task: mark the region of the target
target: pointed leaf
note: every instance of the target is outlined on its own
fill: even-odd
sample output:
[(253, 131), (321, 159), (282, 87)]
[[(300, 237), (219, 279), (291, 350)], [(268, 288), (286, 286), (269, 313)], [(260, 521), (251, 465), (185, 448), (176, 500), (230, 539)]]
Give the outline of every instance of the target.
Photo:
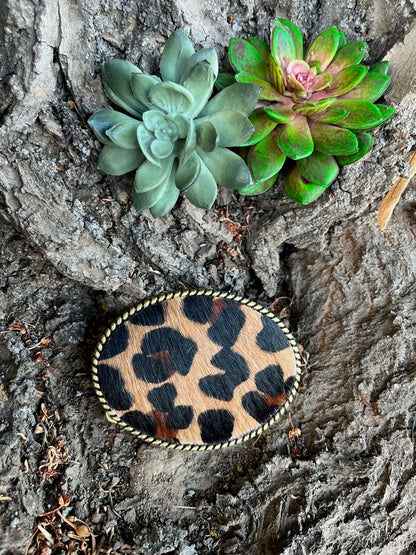
[(271, 80), (277, 91), (282, 94), (285, 90), (285, 77), (283, 73), (282, 69), (275, 61), (272, 56), (270, 56), (269, 63), (269, 71)]
[(133, 94), (142, 104), (148, 108), (153, 108), (148, 96), (150, 91), (153, 87), (162, 82), (158, 77), (144, 73), (133, 73), (131, 76), (131, 87)]
[(277, 138), (278, 131), (276, 130), (272, 132), (258, 143), (250, 148), (247, 161), (256, 182), (262, 182), (268, 180), (280, 171), (286, 159), (286, 155), (283, 153), (278, 145)]
[(284, 70), (290, 61), (296, 58), (296, 51), (293, 39), (289, 32), (279, 24), (272, 29), (271, 40), (271, 51), (273, 59), (280, 68)]
[(316, 184), (310, 183), (303, 179), (295, 165), (285, 179), (284, 188), (284, 193), (295, 202), (305, 205), (311, 203), (324, 193), (326, 189)]
[(389, 62), (387, 61), (382, 61), (373, 65), (369, 68), (369, 73), (378, 73), (383, 75), (387, 75), (389, 67)]
[(267, 80), (268, 74), (267, 66), (265, 65), (261, 56), (254, 47), (249, 42), (242, 39), (231, 39), (229, 45), (229, 58), (234, 69), (237, 73), (241, 72), (253, 75), (263, 80)]
[(193, 204), (199, 208), (207, 210), (211, 208), (217, 196), (217, 187), (215, 179), (205, 164), (201, 160), (201, 170), (195, 182), (185, 192), (186, 198)]
[(315, 82), (312, 88), (313, 91), (319, 91), (323, 89), (328, 88), (332, 81), (332, 76), (328, 73), (322, 73), (316, 76)]
[(296, 160), (309, 156), (313, 152), (314, 146), (307, 119), (304, 115), (297, 115), (293, 121), (287, 124), (280, 126), (279, 145), (283, 152), (291, 159)]
[(368, 69), (366, 66), (358, 65), (354, 66), (351, 66), (334, 75), (331, 84), (325, 92), (326, 96), (337, 97), (343, 95), (358, 85), (367, 73)]
[(323, 187), (328, 187), (336, 178), (339, 172), (338, 164), (333, 156), (321, 153), (315, 150), (310, 156), (297, 162), (297, 168), (301, 176), (308, 182), (318, 184)]
[(287, 30), (292, 38), (295, 48), (295, 55), (296, 59), (302, 60), (304, 56), (303, 47), (303, 40), (302, 35), (297, 25), (286, 19), (279, 18), (275, 22), (275, 26), (277, 22)]
[(357, 41), (347, 44), (338, 50), (333, 60), (326, 70), (329, 73), (333, 75), (350, 66), (357, 65), (361, 62), (364, 56), (365, 50), (365, 41)]
[(264, 107), (265, 112), (269, 118), (278, 123), (288, 123), (294, 119), (296, 115), (293, 111), (294, 104), (284, 105), (277, 103)]
[(196, 122), (198, 127), (199, 122), (209, 121), (215, 127), (217, 138), (217, 143), (219, 146), (232, 147), (242, 146), (251, 136), (253, 134), (254, 128), (249, 119), (249, 118), (240, 112), (217, 112), (217, 113), (200, 119)]
[(151, 214), (155, 218), (162, 217), (169, 213), (175, 205), (179, 195), (179, 190), (176, 188), (174, 178), (174, 172), (171, 172), (169, 179), (161, 197), (150, 209)]
[(183, 149), (182, 154), (182, 158), (185, 163), (194, 151), (196, 147), (196, 135), (195, 124), (193, 120), (189, 120), (189, 129)]
[(183, 83), (189, 76), (193, 68), (201, 62), (205, 62), (209, 64), (213, 72), (214, 76), (214, 81), (218, 75), (218, 57), (215, 49), (211, 48), (204, 48), (194, 53), (189, 59), (186, 63), (181, 78), (181, 83)]
[(276, 181), (276, 174), (268, 180), (262, 182), (258, 182), (254, 181), (249, 185), (243, 188), (238, 189), (238, 193), (245, 196), (262, 194), (269, 190), (273, 185)]
[(152, 88), (149, 93), (149, 100), (157, 107), (165, 111), (170, 115), (182, 114), (189, 112), (192, 108), (194, 101), (192, 94), (182, 86), (172, 82), (165, 82), (157, 85)]
[(251, 183), (252, 179), (249, 169), (243, 159), (232, 151), (222, 147), (217, 147), (214, 151), (208, 153), (199, 151), (199, 155), (215, 179), (218, 184), (226, 188), (233, 189), (237, 189), (245, 187)]
[(260, 108), (252, 113), (249, 119), (254, 128), (254, 131), (249, 140), (241, 146), (249, 146), (257, 143), (272, 131), (277, 125), (277, 123), (271, 119), (269, 117), (262, 108)]
[(167, 160), (163, 160), (160, 166), (156, 166), (147, 160), (142, 163), (136, 172), (134, 186), (135, 191), (139, 193), (144, 193), (152, 190), (162, 185), (171, 172), (174, 160), (174, 156)]
[(216, 146), (217, 142), (217, 133), (215, 128), (211, 121), (204, 121), (200, 123), (196, 123), (196, 143), (202, 150), (206, 152), (210, 152), (214, 150)]
[(372, 150), (374, 143), (374, 137), (369, 133), (361, 133), (356, 135), (358, 143), (358, 148), (357, 152), (349, 155), (341, 156), (337, 156), (336, 161), (337, 159), (338, 164), (342, 166), (347, 165), (353, 163), (357, 161), (367, 154)]
[(325, 124), (317, 121), (310, 120), (310, 127), (315, 148), (321, 152), (327, 154), (336, 155), (334, 156), (349, 154), (357, 151), (358, 147), (358, 142), (355, 134), (348, 130), (332, 125)]
[(377, 73), (368, 73), (357, 86), (342, 96), (342, 98), (359, 99), (365, 100), (370, 102), (374, 102), (384, 94), (390, 83), (390, 77)]
[(263, 63), (266, 68), (268, 67), (270, 52), (270, 46), (265, 42), (261, 40), (256, 37), (248, 37), (247, 40), (256, 50), (261, 57)]
[(193, 152), (191, 156), (190, 156), (185, 164), (181, 159), (180, 159), (175, 179), (176, 186), (179, 190), (184, 191), (188, 189), (197, 179), (201, 171), (201, 160), (197, 153)]
[(132, 192), (132, 197), (133, 205), (138, 213), (148, 209), (156, 205), (156, 203), (163, 198), (166, 189), (170, 180), (170, 175), (168, 174), (163, 182), (157, 187), (151, 190), (144, 192), (142, 192), (134, 186)]
[(211, 67), (205, 60), (194, 66), (183, 83), (184, 88), (191, 93), (193, 100), (193, 104), (192, 108), (188, 113), (189, 117), (196, 117), (206, 104), (212, 93), (215, 79), (215, 77)]
[(190, 57), (194, 54), (195, 50), (189, 38), (180, 30), (176, 30), (169, 38), (164, 48), (160, 62), (160, 71), (163, 81), (171, 81), (177, 83), (179, 83), (184, 71), (185, 66)]
[(317, 101), (305, 102), (301, 104), (294, 105), (293, 110), (297, 113), (302, 114), (307, 116), (311, 116), (322, 112), (326, 112), (336, 99), (332, 98), (327, 98)]
[(125, 149), (134, 150), (138, 149), (139, 147), (137, 136), (137, 129), (141, 122), (137, 121), (123, 121), (118, 123), (105, 132), (106, 134), (115, 145)]
[(393, 107), (384, 105), (382, 104), (376, 104), (375, 106), (377, 107), (381, 114), (383, 118), (382, 123), (380, 124), (384, 124), (388, 122), (393, 116), (395, 112), (395, 110)]
[(252, 113), (257, 103), (261, 89), (261, 88), (250, 84), (240, 83), (236, 83), (221, 91), (217, 94), (206, 104), (205, 108), (201, 111), (200, 116), (203, 116), (215, 113), (219, 111), (238, 111), (243, 113), (248, 116)]
[(307, 51), (305, 58), (306, 62), (319, 62), (321, 72), (324, 72), (333, 59), (338, 48), (339, 42), (339, 30), (334, 26), (326, 30), (315, 39)]
[(135, 150), (126, 150), (121, 148), (108, 145), (105, 145), (99, 155), (97, 165), (98, 169), (105, 173), (115, 176), (122, 175), (134, 170), (143, 162), (144, 158), (143, 154), (139, 149)]
[(365, 130), (371, 127), (380, 125), (383, 121), (383, 117), (379, 109), (372, 103), (364, 100), (352, 99), (343, 99), (345, 98), (335, 101), (334, 106), (338, 106), (346, 109), (348, 113), (347, 117), (337, 123), (338, 126), (353, 130)]
[(257, 86), (262, 87), (260, 95), (260, 99), (273, 100), (281, 100), (282, 96), (274, 87), (272, 84), (259, 78), (255, 76), (244, 73), (239, 73), (235, 75), (235, 80), (241, 83), (250, 83)]
[(146, 110), (146, 106), (136, 99), (131, 88), (131, 77), (132, 73), (141, 73), (141, 70), (128, 61), (116, 59), (112, 59), (103, 63), (102, 68), (102, 80), (105, 92), (108, 98), (113, 102), (128, 112), (136, 116), (141, 116), (142, 112)]
[(349, 112), (344, 108), (336, 106), (330, 106), (325, 110), (311, 115), (312, 119), (316, 120), (322, 123), (335, 123), (345, 119)]
[(136, 120), (115, 110), (100, 110), (96, 112), (88, 119), (88, 123), (92, 129), (99, 141), (105, 144), (109, 144), (111, 141), (105, 132), (118, 123), (123, 122), (138, 123)]
[(235, 83), (235, 78), (233, 73), (220, 72), (215, 82), (215, 87), (219, 90), (221, 90)]

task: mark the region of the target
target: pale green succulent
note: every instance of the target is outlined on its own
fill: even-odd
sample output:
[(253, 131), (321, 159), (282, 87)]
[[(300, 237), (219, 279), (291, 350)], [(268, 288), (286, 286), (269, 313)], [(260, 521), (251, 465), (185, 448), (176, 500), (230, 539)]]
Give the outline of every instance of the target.
[(113, 110), (101, 110), (90, 116), (89, 123), (98, 138), (105, 145), (98, 158), (98, 168), (109, 175), (120, 175), (136, 170), (133, 192), (133, 204), (138, 212), (149, 209), (154, 217), (164, 216), (173, 208), (181, 190), (196, 207), (209, 209), (217, 197), (217, 184), (232, 189), (242, 189), (252, 182), (251, 173), (242, 158), (227, 148), (241, 146), (249, 139), (254, 129), (248, 117), (256, 106), (261, 88), (252, 84), (235, 83), (209, 100), (218, 74), (218, 59), (214, 49), (203, 49), (196, 52), (188, 38), (178, 29), (168, 40), (161, 58), (160, 69), (162, 78), (144, 73), (130, 62), (116, 59), (103, 63), (102, 76), (105, 91), (109, 99), (132, 116)]

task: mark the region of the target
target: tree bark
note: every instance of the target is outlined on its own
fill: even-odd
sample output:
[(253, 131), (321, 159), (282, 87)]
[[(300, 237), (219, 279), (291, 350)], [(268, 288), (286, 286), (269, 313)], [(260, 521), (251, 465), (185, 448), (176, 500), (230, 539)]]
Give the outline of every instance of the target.
[[(398, 178), (409, 174), (409, 155), (415, 151), (416, 95), (416, 43), (415, 6), (406, 0), (386, 4), (381, 0), (300, 2), (278, 1), (175, 0), (171, 2), (122, 0), (7, 0), (0, 15), (0, 114), (1, 319), (0, 352), (0, 553), (22, 553), (38, 525), (46, 527), (44, 514), (59, 507), (59, 495), (70, 497), (65, 514), (85, 521), (97, 537), (95, 544), (114, 553), (242, 553), (406, 555), (416, 551), (416, 525), (414, 451), (416, 368), (414, 361), (416, 318), (416, 273), (415, 189), (409, 184), (384, 233), (377, 228), (377, 212), (382, 198)], [(109, 106), (103, 92), (99, 71), (102, 61), (116, 56), (130, 60), (146, 71), (157, 73), (161, 49), (174, 29), (181, 26), (197, 46), (214, 46), (223, 58), (230, 36), (254, 35), (266, 40), (274, 17), (292, 18), (309, 38), (333, 24), (346, 33), (347, 40), (366, 40), (368, 47), (365, 63), (390, 60), (392, 83), (385, 102), (396, 107), (395, 119), (376, 133), (374, 153), (342, 171), (328, 192), (311, 206), (301, 207), (284, 198), (280, 183), (262, 197), (242, 198), (223, 190), (211, 213), (196, 209), (183, 199), (168, 217), (155, 221), (149, 214), (137, 215), (131, 207), (131, 175), (113, 179), (95, 169), (100, 147), (85, 121), (93, 111)], [(290, 416), (254, 442), (219, 452), (190, 454), (149, 448), (106, 422), (89, 380), (90, 357), (96, 341), (106, 324), (128, 305), (149, 295), (183, 287), (213, 287), (259, 297), (274, 304), (311, 357)], [(55, 523), (67, 534), (72, 529), (54, 513)], [(300, 437), (288, 434), (298, 427)]]

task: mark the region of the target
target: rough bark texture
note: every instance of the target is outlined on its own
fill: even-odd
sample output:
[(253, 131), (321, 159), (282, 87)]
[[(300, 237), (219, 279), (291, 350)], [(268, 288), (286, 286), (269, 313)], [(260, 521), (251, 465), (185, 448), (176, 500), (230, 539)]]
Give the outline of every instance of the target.
[[(415, 147), (416, 6), (412, 0), (315, 1), (225, 0), (136, 1), (132, 0), (10, 0), (3, 3), (0, 19), (1, 88), (0, 167), (1, 284), (0, 404), (0, 553), (22, 553), (43, 514), (58, 507), (59, 493), (71, 497), (63, 516), (83, 519), (92, 529), (104, 553), (243, 553), (409, 555), (416, 552), (416, 476), (414, 462), (416, 367), (414, 362), (416, 318), (416, 193), (410, 185), (384, 234), (376, 227), (378, 204), (396, 179), (410, 171), (406, 161)], [(278, 15), (293, 19), (309, 37), (336, 23), (349, 40), (367, 40), (369, 63), (389, 58), (393, 84), (385, 99), (398, 110), (392, 122), (377, 132), (375, 150), (369, 158), (343, 170), (330, 191), (310, 207), (296, 206), (282, 196), (279, 186), (257, 199), (237, 198), (222, 190), (216, 208), (208, 214), (182, 201), (170, 216), (160, 220), (134, 214), (130, 201), (131, 176), (113, 179), (95, 170), (99, 146), (84, 121), (94, 111), (107, 105), (98, 72), (102, 60), (123, 56), (148, 71), (156, 72), (161, 49), (172, 30), (181, 26), (198, 46), (214, 45), (223, 57), (229, 37), (251, 34), (267, 38), (271, 20)], [(254, 442), (220, 452), (191, 454), (149, 448), (106, 422), (89, 380), (89, 363), (94, 343), (105, 325), (126, 306), (144, 296), (183, 286), (218, 287), (275, 301), (299, 341), (312, 356), (292, 412), (293, 425), (302, 431), (288, 457), (288, 418)], [(222, 207), (230, 202), (228, 219)]]

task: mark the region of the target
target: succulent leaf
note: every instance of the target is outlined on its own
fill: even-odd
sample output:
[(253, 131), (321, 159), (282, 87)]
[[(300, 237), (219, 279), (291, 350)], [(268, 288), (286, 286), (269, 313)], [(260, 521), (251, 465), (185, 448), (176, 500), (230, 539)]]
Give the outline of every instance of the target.
[(156, 85), (149, 91), (149, 98), (153, 105), (171, 115), (182, 114), (191, 111), (194, 99), (191, 93), (184, 87), (175, 83), (165, 82)]
[(162, 160), (166, 158), (171, 154), (173, 150), (173, 146), (172, 142), (164, 139), (160, 139), (156, 138), (150, 145), (150, 150), (157, 160)]
[(213, 151), (216, 147), (217, 141), (217, 133), (215, 127), (211, 121), (204, 121), (206, 122), (197, 123), (195, 128), (196, 132), (196, 142), (199, 147), (205, 152), (209, 152)]
[(335, 102), (334, 105), (346, 109), (348, 113), (347, 117), (337, 123), (338, 126), (356, 131), (365, 130), (369, 128), (369, 127), (378, 126), (383, 122), (383, 117), (379, 109), (372, 103), (364, 100), (354, 99), (340, 99)]
[(268, 72), (261, 55), (252, 44), (242, 39), (231, 39), (229, 46), (229, 55), (231, 63), (237, 73), (245, 73), (253, 75), (263, 80), (267, 80)]
[(339, 169), (336, 161), (334, 157), (330, 155), (324, 154), (315, 150), (310, 156), (298, 161), (296, 166), (302, 178), (310, 183), (318, 184), (322, 187), (328, 187), (335, 179), (339, 173)]
[(186, 162), (196, 148), (197, 144), (196, 132), (194, 120), (189, 120), (190, 127), (189, 125), (189, 131), (183, 148), (182, 157), (184, 162)]
[(163, 160), (159, 166), (156, 166), (147, 160), (142, 163), (136, 172), (134, 185), (134, 189), (139, 193), (145, 193), (161, 186), (169, 176), (175, 159), (171, 157), (166, 160)]
[(141, 70), (131, 63), (123, 60), (113, 59), (103, 63), (102, 68), (102, 80), (105, 92), (108, 98), (117, 105), (133, 115), (140, 117), (143, 111), (147, 109), (133, 94), (131, 87), (131, 75), (134, 73), (141, 73)]
[(217, 194), (217, 186), (216, 181), (212, 174), (202, 160), (201, 163), (201, 171), (194, 182), (184, 193), (187, 199), (193, 204), (198, 207), (206, 210), (210, 209), (215, 201)]
[(271, 52), (270, 47), (267, 43), (255, 37), (248, 37), (247, 40), (256, 50), (261, 57), (263, 63), (265, 67), (266, 68), (267, 68), (270, 55)]
[[(332, 81), (329, 87), (325, 92), (327, 96), (336, 97), (343, 95), (358, 85), (367, 73), (368, 69), (366, 66), (355, 65), (346, 68), (333, 76)], [(323, 90), (321, 92), (317, 94), (323, 94)]]
[(197, 116), (202, 109), (206, 104), (212, 93), (215, 80), (214, 73), (211, 66), (206, 61), (202, 61), (194, 66), (189, 73), (188, 77), (183, 81), (183, 87), (188, 91), (189, 91), (193, 99), (193, 104), (192, 108), (189, 112), (189, 116), (193, 117)]
[(291, 159), (296, 160), (309, 156), (313, 152), (314, 144), (306, 116), (301, 115), (297, 115), (294, 120), (279, 128), (279, 145), (283, 152)]
[(287, 123), (291, 122), (295, 118), (296, 114), (293, 110), (294, 106), (293, 104), (288, 105), (284, 105), (277, 103), (264, 107), (265, 112), (269, 118), (277, 123)]
[(305, 58), (306, 62), (319, 62), (321, 72), (325, 71), (333, 59), (338, 48), (339, 44), (339, 30), (335, 27), (331, 27), (322, 33), (313, 41), (306, 54)]
[(142, 192), (134, 186), (132, 191), (132, 195), (133, 205), (137, 212), (141, 212), (150, 208), (156, 205), (163, 197), (171, 179), (171, 175), (168, 174), (164, 182), (163, 182), (157, 187), (145, 192)]
[[(248, 117), (240, 112), (218, 112), (209, 117), (209, 122), (214, 126), (216, 133), (218, 146), (231, 147), (239, 146), (245, 143), (251, 136), (253, 134), (254, 128)], [(199, 122), (207, 121), (206, 117), (196, 121)]]
[(235, 78), (234, 74), (229, 73), (225, 72), (220, 72), (215, 82), (215, 87), (219, 90), (221, 90), (235, 83)]
[(276, 127), (277, 123), (270, 118), (264, 111), (261, 107), (260, 109), (254, 111), (250, 117), (249, 115), (249, 119), (254, 128), (254, 131), (249, 140), (242, 144), (242, 146), (249, 146), (258, 142), (262, 139), (267, 135)]
[(100, 110), (96, 112), (88, 119), (88, 123), (94, 132), (99, 141), (104, 144), (108, 144), (112, 142), (106, 133), (107, 131), (118, 123), (123, 122), (129, 122), (133, 123), (138, 121), (115, 110)]
[(191, 155), (185, 163), (180, 159), (175, 179), (176, 186), (179, 190), (184, 191), (186, 190), (195, 182), (201, 171), (201, 160), (198, 154), (194, 150)]
[(249, 185), (238, 190), (239, 194), (247, 196), (252, 195), (263, 194), (273, 186), (276, 181), (276, 176), (274, 176), (269, 179), (265, 181), (261, 182), (254, 181)]
[[(269, 70), (271, 82), (277, 90), (279, 94), (283, 93), (285, 89), (285, 78), (284, 74), (280, 65), (276, 63), (272, 56), (270, 56), (269, 65)], [(260, 94), (260, 98), (262, 98), (262, 94)]]
[(274, 21), (276, 22), (273, 24), (277, 26), (277, 22), (286, 30), (288, 31), (293, 41), (295, 49), (295, 55), (296, 59), (303, 59), (304, 52), (303, 49), (303, 39), (300, 31), (298, 27), (292, 22), (286, 19), (281, 18)]
[(390, 78), (379, 73), (369, 72), (356, 87), (345, 94), (342, 98), (357, 99), (365, 100), (370, 102), (374, 102), (380, 98), (389, 86), (390, 82)]
[(266, 181), (275, 176), (281, 169), (286, 159), (286, 155), (282, 151), (278, 145), (277, 138), (278, 131), (275, 130), (267, 135), (267, 136), (255, 145), (250, 148), (248, 155), (248, 160), (249, 166), (252, 171), (254, 179), (259, 183)]
[(276, 90), (272, 84), (259, 78), (256, 76), (245, 73), (239, 73), (235, 75), (235, 80), (241, 83), (250, 83), (254, 85), (258, 86), (262, 88), (260, 96), (262, 99), (271, 100), (278, 100), (282, 99), (282, 95)]
[(310, 121), (310, 127), (315, 147), (319, 152), (336, 156), (350, 154), (356, 152), (358, 148), (358, 142), (355, 134), (347, 129), (342, 129), (338, 126), (326, 124), (316, 121)]
[(282, 26), (279, 24), (272, 29), (271, 42), (271, 53), (274, 61), (282, 70), (286, 68), (287, 64), (291, 61), (296, 58), (296, 51), (294, 42), (290, 33)]
[(389, 67), (389, 62), (387, 61), (382, 61), (373, 65), (369, 68), (369, 73), (378, 73), (383, 75), (387, 75)]
[(195, 51), (191, 41), (189, 39), (181, 30), (176, 30), (169, 38), (166, 43), (160, 61), (160, 70), (163, 81), (171, 81), (177, 83), (179, 83), (184, 71), (186, 63)]
[(139, 165), (143, 162), (144, 158), (143, 154), (139, 149), (135, 150), (127, 150), (111, 145), (105, 145), (99, 155), (97, 165), (98, 169), (112, 176), (119, 176), (125, 174), (138, 168)]
[(155, 138), (154, 134), (146, 128), (144, 124), (139, 124), (137, 130), (137, 137), (140, 148), (147, 160), (156, 166), (160, 166), (160, 162), (153, 154), (151, 150), (151, 145)]
[(312, 119), (316, 120), (322, 123), (336, 123), (346, 118), (348, 111), (344, 108), (337, 106), (329, 106), (326, 110), (322, 111), (316, 113), (311, 115)]
[(234, 84), (222, 90), (209, 101), (199, 115), (200, 117), (214, 114), (220, 111), (238, 111), (243, 113), (248, 116), (252, 113), (257, 104), (260, 88), (250, 84), (240, 83), (234, 83)]
[(175, 177), (173, 172), (171, 174), (162, 195), (157, 202), (150, 207), (150, 212), (154, 218), (163, 217), (172, 210), (177, 201), (180, 191), (176, 188), (175, 183)]
[(235, 153), (228, 149), (223, 147), (218, 147), (211, 152), (198, 152), (202, 160), (211, 173), (217, 183), (225, 188), (234, 189), (245, 187), (251, 183), (252, 179), (250, 171), (242, 158)]
[(331, 63), (326, 70), (329, 73), (333, 75), (339, 72), (348, 67), (359, 64), (362, 60), (364, 56), (365, 50), (365, 41), (355, 41), (347, 44), (341, 48), (339, 48), (334, 58)]
[(367, 154), (372, 150), (374, 143), (374, 138), (371, 134), (367, 133), (361, 133), (356, 135), (358, 143), (358, 149), (355, 153), (348, 155), (341, 156), (337, 156), (336, 159), (339, 165), (344, 166), (356, 162)]
[(139, 148), (137, 136), (137, 130), (139, 123), (136, 119), (132, 121), (122, 121), (116, 124), (112, 127), (106, 131), (107, 136), (109, 137), (112, 143), (119, 147), (129, 150), (135, 150)]
[(151, 109), (152, 105), (150, 101), (148, 96), (150, 91), (153, 87), (162, 82), (158, 77), (144, 73), (132, 73), (131, 76), (131, 89), (136, 99), (139, 100), (142, 105), (146, 107), (146, 109)]
[(335, 100), (335, 98), (328, 98), (317, 101), (304, 102), (303, 104), (297, 104), (293, 106), (293, 110), (297, 113), (302, 114), (308, 116), (313, 116), (320, 113), (327, 111), (331, 105)]
[(305, 205), (315, 201), (318, 197), (324, 193), (326, 189), (317, 184), (307, 182), (300, 174), (296, 166), (295, 165), (286, 177), (284, 185), (284, 191), (286, 195), (297, 203)]
[(202, 62), (208, 63), (212, 70), (214, 75), (214, 81), (218, 75), (218, 58), (215, 49), (211, 48), (204, 48), (194, 53), (187, 61), (184, 68), (180, 83), (182, 84), (185, 80), (187, 80), (192, 71), (194, 67)]

